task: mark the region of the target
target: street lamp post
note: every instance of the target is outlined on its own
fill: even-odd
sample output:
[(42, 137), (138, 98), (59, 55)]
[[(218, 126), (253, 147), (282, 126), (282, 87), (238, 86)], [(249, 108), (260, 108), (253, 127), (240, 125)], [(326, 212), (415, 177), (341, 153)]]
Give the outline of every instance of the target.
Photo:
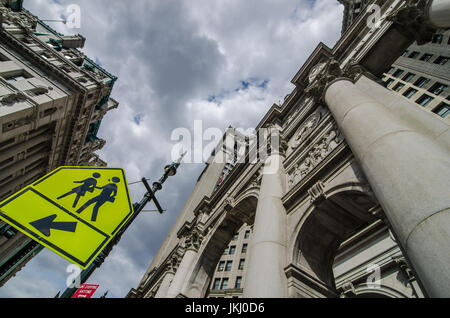
[[(86, 282), (93, 272), (98, 268), (99, 268), (111, 251), (114, 246), (119, 242), (123, 234), (143, 209), (148, 202), (153, 200), (158, 210), (161, 214), (164, 212), (155, 196), (156, 192), (162, 189), (162, 184), (166, 181), (169, 176), (174, 176), (176, 173), (186, 152), (184, 152), (177, 161), (165, 166), (163, 176), (157, 181), (153, 183), (151, 189), (145, 177), (141, 179), (147, 190), (142, 200), (138, 203), (134, 203), (133, 206), (134, 213), (117, 234), (89, 266), (80, 273), (80, 284)], [(68, 287), (59, 298), (71, 298), (78, 288), (75, 287)]]

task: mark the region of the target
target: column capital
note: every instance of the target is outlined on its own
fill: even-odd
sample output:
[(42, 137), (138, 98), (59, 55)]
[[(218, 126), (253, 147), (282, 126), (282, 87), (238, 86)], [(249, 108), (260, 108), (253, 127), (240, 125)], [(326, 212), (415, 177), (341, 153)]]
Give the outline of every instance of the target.
[(401, 26), (405, 35), (415, 39), (420, 46), (431, 41), (433, 35), (437, 29), (430, 21), (428, 12), (433, 0), (406, 0), (405, 5), (391, 13), (387, 18), (389, 20)]
[(201, 245), (203, 240), (204, 236), (202, 232), (199, 228), (198, 226), (193, 226), (185, 235), (185, 246), (186, 250), (193, 250), (197, 252)]
[(166, 264), (166, 272), (167, 272), (175, 274), (181, 262), (181, 255), (178, 254), (178, 252), (175, 252)]
[(276, 154), (278, 154), (284, 156), (288, 147), (288, 145), (282, 133), (282, 129), (278, 126), (274, 124), (270, 123), (266, 128), (268, 129), (267, 142), (267, 152), (269, 156)]
[(318, 64), (311, 69), (308, 79), (309, 80), (309, 84), (305, 91), (306, 94), (324, 102), (324, 97), (326, 89), (331, 83), (339, 79), (345, 79), (354, 82), (362, 75), (364, 75), (376, 81), (380, 81), (372, 74), (356, 61), (352, 59), (342, 68), (339, 62), (333, 58), (330, 58), (329, 60)]

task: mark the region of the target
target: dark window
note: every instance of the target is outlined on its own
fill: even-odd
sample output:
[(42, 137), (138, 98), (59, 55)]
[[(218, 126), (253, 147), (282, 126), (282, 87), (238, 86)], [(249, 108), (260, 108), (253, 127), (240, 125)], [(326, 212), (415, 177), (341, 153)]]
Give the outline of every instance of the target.
[(44, 111), (40, 113), (40, 118), (46, 117), (51, 115), (54, 114), (57, 110), (57, 108), (55, 107), (53, 108), (46, 109), (45, 111)]
[(440, 95), (448, 86), (444, 84), (437, 82), (439, 83), (436, 83), (428, 90), (432, 93), (436, 95)]
[(11, 138), (9, 139), (4, 141), (0, 143), (0, 148), (2, 148), (9, 145), (13, 144), (15, 142), (15, 138)]
[(406, 82), (410, 82), (415, 75), (414, 73), (407, 73), (403, 78), (402, 80)]
[(443, 118), (447, 117), (450, 113), (450, 105), (449, 105), (445, 103), (441, 103), (439, 106), (434, 109), (433, 108), (433, 112), (437, 114), (438, 115)]
[(226, 247), (223, 254), (226, 255), (228, 254), (229, 250), (228, 246), (227, 249)]
[(237, 240), (239, 236), (239, 234), (235, 234), (233, 238), (233, 240)]
[(243, 244), (242, 249), (243, 250), (240, 252), (245, 253), (247, 252), (247, 244)]
[(232, 265), (232, 261), (228, 261), (226, 262), (225, 271), (231, 271)]
[(216, 278), (214, 281), (213, 289), (216, 290), (218, 290), (220, 285), (220, 280), (221, 280), (220, 278)]
[(11, 180), (12, 178), (13, 180), (13, 175), (10, 175), (0, 180), (0, 184), (2, 184), (6, 182)]
[(236, 289), (240, 289), (241, 288), (242, 278), (243, 277), (237, 277), (236, 280), (235, 287)]
[(234, 255), (236, 250), (236, 246), (230, 246), (229, 251), (229, 255)]
[(403, 95), (408, 98), (411, 98), (417, 91), (417, 90), (413, 88), (409, 88)]
[(394, 82), (394, 80), (392, 79), (388, 79), (385, 83), (386, 87), (389, 87), (390, 84)]
[(22, 80), (27, 79), (22, 75), (15, 75), (13, 76), (5, 77), (5, 79), (7, 82), (11, 83)]
[(239, 264), (238, 270), (239, 268), (239, 270), (243, 270), (244, 268), (245, 263), (245, 259), (240, 259)]
[(245, 239), (249, 238), (250, 232), (250, 230), (246, 230), (248, 231), (245, 231), (244, 239)]
[(433, 34), (432, 43), (434, 43), (441, 44), (443, 39), (443, 34), (435, 34), (434, 36)]
[(218, 271), (223, 271), (224, 270), (225, 262), (223, 261), (221, 261), (219, 262)]
[(414, 84), (416, 86), (420, 88), (421, 88), (430, 81), (430, 80), (424, 77), (420, 77)]
[(439, 56), (435, 61), (434, 63), (436, 64), (443, 65), (447, 63), (449, 59), (448, 57), (443, 56)]
[(393, 90), (397, 92), (401, 90), (405, 85), (402, 83), (398, 83), (394, 86)]
[(429, 61), (433, 55), (431, 54), (426, 53), (425, 55), (424, 53), (420, 59), (422, 61)]
[(226, 278), (223, 278), (222, 280), (221, 289), (223, 290), (227, 289), (228, 285), (228, 280), (230, 279)]
[(395, 77), (399, 77), (404, 71), (400, 69), (399, 69), (395, 72), (394, 72), (393, 76)]
[(417, 103), (424, 107), (428, 105), (434, 98), (428, 95), (425, 94), (421, 96), (416, 102)]
[(414, 51), (407, 57), (412, 58), (416, 58), (421, 54), (419, 52), (415, 51)]
[(9, 157), (11, 158), (8, 158), (4, 160), (1, 162), (0, 163), (0, 167), (1, 167), (10, 163), (14, 161), (14, 157)]

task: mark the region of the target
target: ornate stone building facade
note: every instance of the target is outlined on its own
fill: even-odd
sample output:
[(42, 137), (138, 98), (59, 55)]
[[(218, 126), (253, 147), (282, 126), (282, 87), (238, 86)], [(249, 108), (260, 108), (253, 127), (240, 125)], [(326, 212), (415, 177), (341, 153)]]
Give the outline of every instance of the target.
[[(218, 275), (226, 248), (231, 247), (235, 233), (248, 224), (253, 230), (249, 242), (245, 267), (239, 287), (245, 297), (450, 297), (450, 246), (450, 199), (448, 192), (450, 185), (450, 135), (448, 122), (437, 112), (425, 110), (412, 99), (386, 88), (390, 68), (408, 49), (432, 42), (434, 33), (450, 29), (450, 0), (412, 1), (390, 0), (372, 0), (380, 9), (380, 25), (375, 28), (368, 26), (369, 12), (362, 10), (332, 49), (320, 43), (291, 81), (296, 86), (281, 105), (274, 105), (259, 123), (257, 129), (267, 128), (279, 138), (279, 147), (267, 147), (267, 154), (255, 161), (250, 158), (252, 153), (259, 153), (267, 144), (246, 142), (248, 150), (244, 161), (236, 165), (226, 179), (216, 188), (223, 165), (214, 159), (207, 166), (170, 232), (136, 289), (131, 289), (127, 297), (213, 297), (214, 286), (220, 287), (223, 277)], [(237, 285), (228, 280), (222, 296)]]
[[(85, 39), (82, 35), (66, 36), (57, 32), (22, 7), (22, 1), (5, 0), (0, 2), (0, 201), (49, 172), (62, 165), (72, 166), (85, 165), (107, 165), (94, 152), (102, 148), (106, 142), (96, 136), (104, 115), (110, 110), (118, 107), (118, 103), (109, 96), (117, 78), (109, 73), (78, 50), (84, 46)], [(0, 222), (0, 286), (41, 250), (41, 246), (5, 223)]]

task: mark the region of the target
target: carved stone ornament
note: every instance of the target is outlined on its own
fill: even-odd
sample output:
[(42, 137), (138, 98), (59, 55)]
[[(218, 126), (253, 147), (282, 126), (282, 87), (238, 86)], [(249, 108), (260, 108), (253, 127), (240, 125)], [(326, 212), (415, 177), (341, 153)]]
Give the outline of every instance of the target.
[(318, 204), (319, 203), (326, 198), (324, 191), (325, 186), (324, 185), (322, 181), (319, 181), (311, 187), (308, 191), (308, 193), (310, 196), (310, 202), (314, 204)]
[(225, 210), (229, 210), (233, 209), (235, 205), (235, 201), (234, 198), (230, 197), (227, 197), (224, 201)]
[(340, 63), (333, 58), (331, 58), (327, 61), (319, 64), (311, 70), (309, 77), (309, 86), (305, 90), (306, 94), (315, 98), (323, 101), (324, 92), (328, 84), (339, 78), (346, 78), (354, 82), (361, 73), (374, 80), (378, 81), (379, 80), (375, 77), (356, 61), (352, 59), (348, 63), (344, 68), (341, 68)]
[(400, 25), (405, 33), (406, 36), (414, 38), (420, 46), (432, 40), (432, 37), (436, 30), (434, 26), (430, 24), (427, 14), (429, 7), (431, 4), (432, 0), (405, 0), (406, 4), (402, 7), (391, 13), (387, 18), (389, 20)]
[(309, 83), (313, 83), (317, 76), (324, 70), (327, 65), (327, 62), (323, 62), (314, 66), (311, 70), (308, 76)]
[(415, 280), (415, 276), (408, 264), (406, 260), (403, 256), (395, 256), (391, 258), (400, 268), (403, 272), (407, 278), (409, 282), (413, 281)]
[(332, 81), (338, 78), (344, 76), (341, 68), (339, 62), (332, 58), (327, 61), (319, 64), (312, 68), (308, 77), (309, 81), (309, 86), (305, 89), (305, 93), (310, 96), (317, 97), (315, 98), (321, 99), (326, 86)]
[(260, 187), (262, 180), (262, 169), (260, 169), (252, 178), (251, 184), (250, 187)]
[(181, 261), (181, 257), (176, 252), (172, 257), (167, 264), (167, 270), (171, 272), (176, 273), (176, 272)]
[(303, 158), (300, 162), (295, 165), (293, 169), (290, 170), (288, 176), (288, 187), (291, 188), (296, 184), (302, 180), (315, 167), (321, 162), (337, 147), (342, 143), (344, 139), (336, 125), (334, 125), (309, 151)]
[(186, 249), (193, 249), (197, 252), (200, 247), (204, 237), (200, 230), (199, 231), (198, 227), (193, 227), (186, 235), (185, 245)]
[(291, 139), (288, 144), (291, 149), (295, 149), (301, 144), (314, 128), (316, 128), (321, 118), (320, 113), (313, 113), (313, 114), (309, 116), (299, 128), (292, 138)]
[(354, 285), (350, 282), (347, 282), (342, 285), (342, 289), (343, 291), (341, 295), (341, 298), (353, 297), (356, 296), (356, 293)]
[(283, 155), (285, 154), (287, 149), (288, 149), (288, 144), (285, 139), (280, 129), (271, 123), (267, 128), (268, 129), (267, 144), (267, 153), (270, 155), (275, 154), (279, 154)]
[(5, 95), (0, 98), (0, 104), (4, 105), (5, 106), (11, 106), (15, 104), (16, 103), (23, 102), (27, 100), (27, 96), (24, 93), (20, 92), (17, 92), (6, 95)]

